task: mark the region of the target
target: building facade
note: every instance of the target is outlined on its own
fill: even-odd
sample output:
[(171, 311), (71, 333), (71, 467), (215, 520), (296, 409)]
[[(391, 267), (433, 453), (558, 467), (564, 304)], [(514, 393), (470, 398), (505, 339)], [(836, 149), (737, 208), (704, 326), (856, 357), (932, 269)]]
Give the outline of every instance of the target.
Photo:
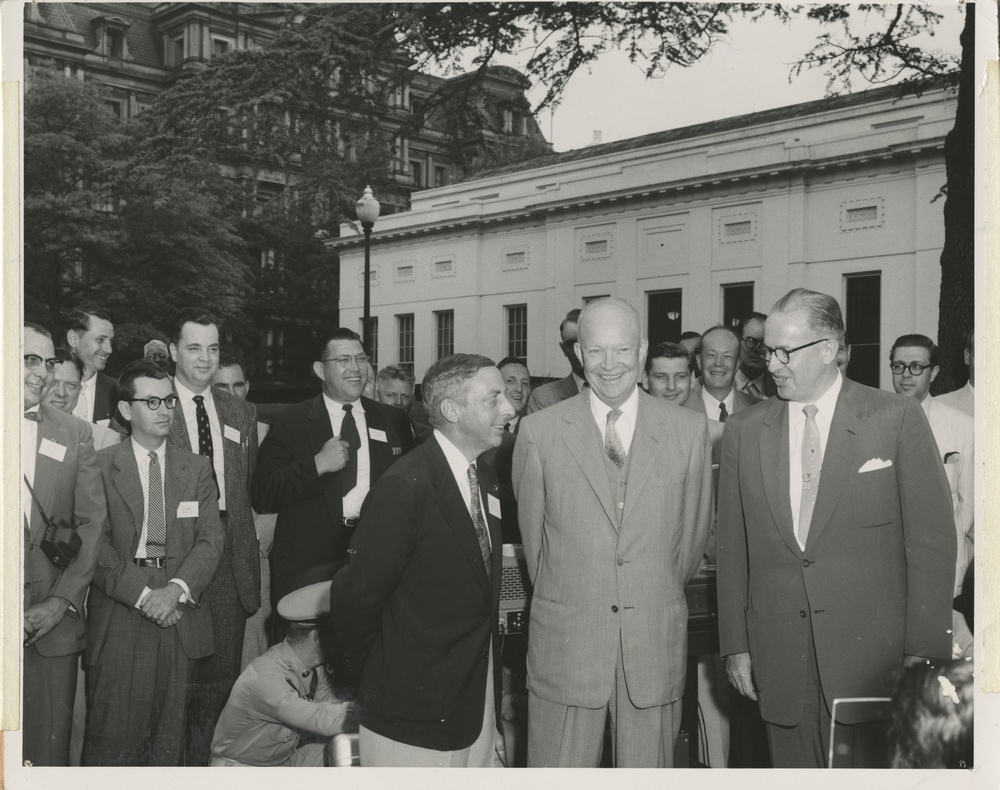
[[(376, 323), (378, 362), (410, 365), (418, 378), (437, 357), (453, 351), (476, 351), (493, 357), (524, 356), (533, 376), (565, 376), (568, 367), (558, 347), (558, 325), (568, 310), (608, 294), (625, 299), (637, 307), (651, 343), (677, 339), (682, 332), (735, 321), (751, 310), (765, 311), (790, 288), (802, 286), (834, 295), (842, 302), (852, 347), (851, 378), (877, 386), (890, 387), (887, 354), (894, 338), (910, 331), (936, 336), (944, 226), (940, 192), (945, 183), (944, 139), (954, 122), (956, 97), (947, 79), (923, 84), (919, 94), (890, 87), (746, 115), (552, 155), (495, 170), (475, 180), (417, 193), (408, 213), (379, 219), (372, 235), (371, 313)], [(341, 314), (343, 325), (360, 327), (363, 301), (363, 246), (356, 231), (344, 225), (340, 238), (328, 242), (341, 256)]]

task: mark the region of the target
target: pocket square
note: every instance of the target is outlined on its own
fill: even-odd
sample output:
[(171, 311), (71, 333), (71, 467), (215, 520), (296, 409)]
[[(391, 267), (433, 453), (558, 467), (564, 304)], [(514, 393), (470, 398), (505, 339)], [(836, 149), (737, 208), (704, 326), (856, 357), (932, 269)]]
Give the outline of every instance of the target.
[(865, 473), (885, 468), (892, 467), (892, 460), (883, 460), (880, 458), (873, 458), (863, 464), (858, 471), (858, 473)]

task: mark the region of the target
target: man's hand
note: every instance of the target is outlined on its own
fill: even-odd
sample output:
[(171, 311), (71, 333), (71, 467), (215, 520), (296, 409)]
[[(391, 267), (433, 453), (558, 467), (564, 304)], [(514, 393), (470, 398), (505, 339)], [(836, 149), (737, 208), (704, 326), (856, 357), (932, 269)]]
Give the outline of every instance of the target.
[(750, 653), (746, 652), (728, 655), (726, 659), (726, 669), (729, 682), (741, 694), (751, 700), (757, 701), (757, 695), (753, 684)]
[(325, 443), (319, 452), (314, 457), (316, 467), (318, 475), (341, 470), (349, 461), (349, 444), (338, 436), (334, 436)]
[(140, 607), (141, 614), (162, 627), (167, 627), (167, 618), (176, 608), (183, 590), (179, 585), (171, 582), (160, 588), (152, 590), (147, 594)]
[(183, 610), (180, 608), (176, 608), (161, 622), (156, 623), (162, 628), (165, 628), (173, 626), (180, 620), (183, 614)]
[(31, 607), (24, 612), (23, 627), (25, 638), (24, 646), (28, 646), (34, 643), (54, 628), (61, 621), (69, 606), (67, 599), (51, 596)]

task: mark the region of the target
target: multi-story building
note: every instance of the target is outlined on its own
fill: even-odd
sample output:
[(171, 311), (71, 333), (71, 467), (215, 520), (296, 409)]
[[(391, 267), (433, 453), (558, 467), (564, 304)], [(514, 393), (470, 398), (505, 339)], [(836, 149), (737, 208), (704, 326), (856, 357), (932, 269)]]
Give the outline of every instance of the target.
[[(903, 96), (893, 87), (815, 101), (574, 150), (503, 167), (473, 180), (417, 193), (408, 213), (379, 219), (372, 235), (371, 301), (381, 364), (401, 361), (419, 376), (436, 358), (453, 351), (477, 351), (493, 357), (524, 356), (534, 376), (564, 376), (568, 367), (558, 347), (558, 325), (568, 310), (604, 294), (625, 298), (638, 309), (651, 342), (678, 339), (681, 332), (736, 321), (750, 310), (766, 311), (787, 290), (800, 285), (837, 296), (844, 310), (852, 349), (851, 378), (888, 388), (887, 352), (894, 338), (909, 331), (937, 335), (940, 257), (945, 235), (940, 191), (945, 183), (944, 138), (954, 124), (956, 95), (944, 79)], [(327, 244), (341, 255), (341, 318), (346, 326), (361, 326), (363, 290), (363, 246), (357, 232), (346, 226)]]

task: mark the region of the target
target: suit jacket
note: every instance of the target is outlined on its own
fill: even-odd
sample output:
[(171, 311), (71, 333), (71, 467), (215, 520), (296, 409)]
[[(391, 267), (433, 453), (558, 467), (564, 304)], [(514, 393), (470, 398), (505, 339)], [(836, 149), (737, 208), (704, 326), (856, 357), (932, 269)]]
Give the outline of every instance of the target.
[(95, 391), (95, 401), (93, 415), (93, 423), (108, 421), (115, 415), (118, 400), (116, 379), (98, 371), (96, 375)]
[[(310, 567), (344, 558), (351, 536), (350, 531), (342, 524), (343, 504), (339, 473), (317, 474), (314, 457), (333, 435), (328, 413), (322, 395), (292, 406), (276, 416), (261, 449), (259, 462), (252, 486), (253, 503), (258, 512), (278, 512), (275, 539), (271, 552), (273, 597), (277, 600), (289, 587), (298, 573)], [(408, 419), (399, 409), (362, 398), (368, 430), (368, 444), (371, 462), (370, 479), (372, 486), (400, 456), (414, 448)], [(386, 441), (371, 437), (373, 430), (383, 431)]]
[(512, 476), (512, 460), (517, 430), (521, 423), (520, 419), (513, 432), (505, 432), (501, 438), (501, 442), (499, 446), (486, 451), (479, 456), (478, 461), (489, 464), (498, 477), (503, 528), (503, 543), (519, 544), (522, 542), (518, 526), (517, 515), (517, 505), (513, 489)]
[[(38, 423), (33, 490), (49, 519), (74, 524), (82, 542), (80, 551), (63, 572), (54, 567), (40, 547), (46, 528), (37, 507), (32, 503), (30, 521), (24, 543), (24, 606), (25, 610), (51, 596), (68, 600), (76, 611), (68, 610), (60, 622), (34, 645), (39, 653), (47, 657), (70, 655), (84, 649), (87, 630), (84, 603), (98, 557), (107, 512), (93, 445), (91, 425), (42, 403), (40, 407), (42, 422)], [(61, 461), (37, 451), (45, 440), (66, 449)]]
[[(391, 468), (375, 485), (350, 546), (349, 564), (338, 573), (332, 586), (331, 607), (334, 625), (349, 668), (360, 673), (358, 704), (364, 726), (394, 741), (437, 750), (455, 750), (468, 747), (480, 736), (487, 683), (493, 683), (499, 729), (501, 672), (498, 613), (502, 568), (501, 523), (493, 514), (488, 498), (498, 496), (497, 480), (488, 465), (479, 466), (479, 481), (491, 543), (491, 582), (487, 576), (472, 519), (438, 440), (432, 437)], [(491, 643), (494, 657), (493, 678), (486, 677)]]
[(975, 418), (975, 405), (974, 394), (972, 386), (967, 381), (966, 385), (959, 389), (936, 397), (938, 402), (959, 410), (971, 417)]
[[(168, 578), (180, 578), (188, 585), (192, 597), (175, 627), (185, 654), (192, 660), (213, 653), (212, 623), (209, 608), (198, 606), (202, 593), (213, 576), (223, 551), (224, 537), (219, 518), (216, 489), (207, 459), (167, 443), (163, 474), (166, 527), (166, 573)], [(146, 573), (133, 563), (141, 535), (145, 504), (132, 440), (98, 452), (98, 462), (108, 506), (108, 518), (88, 604), (91, 620), (86, 659), (89, 665), (97, 664), (106, 640), (115, 638), (109, 629), (112, 612), (118, 606), (133, 609), (146, 585)], [(177, 513), (181, 502), (198, 502), (197, 516), (180, 517)]]
[(975, 424), (973, 418), (957, 409), (945, 405), (929, 395), (922, 404), (936, 442), (940, 459), (949, 458), (944, 467), (950, 490), (958, 548), (954, 592), (956, 597), (961, 593), (963, 580), (966, 570), (973, 558), (975, 497), (974, 492), (975, 458)]
[(572, 373), (565, 378), (542, 385), (531, 392), (526, 409), (526, 415), (576, 396), (579, 392)]
[(837, 697), (889, 696), (904, 654), (945, 659), (951, 656), (951, 615), (956, 547), (947, 481), (924, 413), (915, 400), (865, 387), (844, 378), (831, 424), (816, 503), (804, 552), (793, 534), (789, 491), (788, 402), (776, 398), (736, 415), (726, 422), (719, 496), (717, 561), (721, 655), (749, 652), (763, 719), (781, 725), (794, 725), (802, 717), (807, 641), (813, 638), (823, 693), (829, 705)]
[(707, 541), (712, 505), (710, 454), (707, 419), (640, 391), (637, 419), (628, 460), (628, 475), (619, 526), (619, 499), (613, 495), (599, 430), (590, 407), (590, 393), (586, 391), (537, 415), (526, 416), (513, 451), (513, 479), (528, 573), (533, 585), (527, 659), (528, 688), (536, 695), (561, 704), (594, 708), (604, 705), (611, 695), (620, 643), (629, 696), (635, 706), (646, 707), (671, 703), (683, 695), (687, 652), (687, 609), (684, 587), (697, 570)]
[[(259, 549), (250, 498), (250, 485), (256, 465), (258, 448), (256, 410), (255, 405), (215, 389), (212, 394), (223, 435), (226, 503), (225, 552), (231, 553), (233, 573), (240, 602), (245, 612), (250, 615), (260, 607), (260, 582)], [(198, 448), (190, 445), (182, 404), (178, 401), (168, 440), (181, 449), (196, 453)], [(240, 436), (226, 436), (226, 428), (234, 429)]]

